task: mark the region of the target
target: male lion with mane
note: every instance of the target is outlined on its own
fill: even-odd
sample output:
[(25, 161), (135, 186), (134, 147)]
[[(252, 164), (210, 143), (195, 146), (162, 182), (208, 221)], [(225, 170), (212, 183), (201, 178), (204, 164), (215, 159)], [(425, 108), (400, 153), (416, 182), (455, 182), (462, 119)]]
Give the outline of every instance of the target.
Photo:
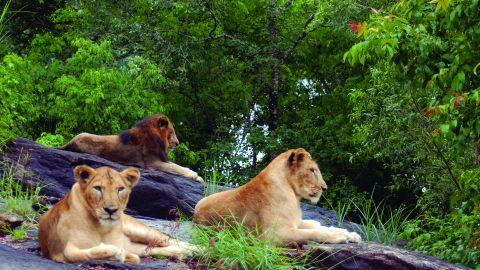
[(181, 258), (192, 253), (192, 245), (172, 239), (167, 235), (146, 226), (131, 216), (124, 214), (131, 190), (139, 180), (140, 174), (136, 168), (128, 168), (121, 172), (108, 167), (101, 167), (96, 170), (86, 165), (79, 165), (74, 170), (74, 177), (76, 182), (68, 194), (41, 217), (39, 224), (39, 239), (42, 255), (55, 261), (72, 263), (90, 260), (115, 260), (139, 265), (141, 255), (160, 255)]
[(303, 220), (300, 205), (301, 198), (309, 200), (315, 205), (319, 200), (322, 192), (327, 186), (316, 163), (308, 152), (303, 149), (299, 149), (286, 151), (277, 157), (258, 175), (246, 184), (235, 189), (225, 191), (214, 194), (200, 200), (195, 208), (194, 217), (194, 222), (205, 225), (213, 225), (229, 223), (228, 219), (233, 218), (238, 222), (242, 222), (246, 227), (252, 230), (258, 229), (261, 237), (275, 245), (287, 245), (295, 243), (301, 244), (310, 241), (325, 243), (360, 242), (361, 238), (358, 234), (339, 228), (322, 226), (319, 222), (312, 220)]
[(152, 115), (137, 122), (133, 128), (124, 131), (118, 135), (97, 135), (86, 133), (82, 133), (73, 138), (72, 140), (60, 148), (63, 150), (93, 154), (106, 159), (127, 165), (131, 165), (147, 169), (161, 170), (189, 178), (202, 183), (203, 179), (195, 172), (187, 168), (177, 165), (169, 160), (167, 153), (179, 144), (173, 125), (167, 116), (163, 115)]

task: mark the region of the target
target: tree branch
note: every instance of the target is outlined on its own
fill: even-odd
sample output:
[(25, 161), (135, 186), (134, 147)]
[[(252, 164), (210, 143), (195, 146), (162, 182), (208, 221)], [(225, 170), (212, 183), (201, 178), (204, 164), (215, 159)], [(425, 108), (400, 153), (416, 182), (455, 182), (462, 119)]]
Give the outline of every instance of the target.
[(317, 27), (307, 30), (308, 27), (312, 22), (315, 16), (315, 13), (308, 17), (304, 25), (303, 30), (300, 34), (296, 36), (293, 43), (287, 50), (282, 59), (282, 61), (283, 61), (287, 60), (290, 55), (293, 51), (301, 42), (307, 35), (307, 34), (312, 32), (318, 29)]
[(289, 0), (276, 11), (278, 13), (280, 13), (287, 9), (293, 2), (293, 0)]

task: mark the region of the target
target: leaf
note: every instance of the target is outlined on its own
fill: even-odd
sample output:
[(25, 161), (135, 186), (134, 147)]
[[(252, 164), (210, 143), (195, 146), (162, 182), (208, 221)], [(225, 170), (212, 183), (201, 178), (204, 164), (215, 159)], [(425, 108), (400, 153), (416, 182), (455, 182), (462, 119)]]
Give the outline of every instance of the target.
[(455, 90), (461, 90), (465, 81), (465, 73), (463, 72), (459, 72), (455, 77), (452, 82), (452, 83), (451, 87)]
[(450, 129), (450, 125), (448, 124), (443, 124), (441, 125), (440, 126), (441, 132), (443, 136), (446, 136), (446, 133), (447, 135)]
[(477, 71), (478, 67), (480, 66), (480, 62), (474, 67), (473, 72), (474, 74), (478, 76)]

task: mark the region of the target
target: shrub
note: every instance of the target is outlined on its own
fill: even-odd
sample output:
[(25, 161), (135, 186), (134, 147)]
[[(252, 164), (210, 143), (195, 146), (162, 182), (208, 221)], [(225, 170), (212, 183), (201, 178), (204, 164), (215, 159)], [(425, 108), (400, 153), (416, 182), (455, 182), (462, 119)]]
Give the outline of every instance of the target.
[[(163, 97), (159, 90), (164, 81), (160, 67), (136, 55), (119, 61), (107, 41), (96, 43), (84, 38), (56, 37), (50, 34), (39, 35), (34, 39), (28, 52), (23, 56), (12, 53), (5, 56), (0, 64), (0, 116), (0, 146), (17, 135), (33, 139), (39, 137), (41, 143), (59, 143), (61, 136), (67, 139), (80, 132), (87, 132), (105, 134), (112, 134), (128, 128), (141, 118), (156, 113), (167, 113)], [(47, 134), (58, 134), (57, 138)]]

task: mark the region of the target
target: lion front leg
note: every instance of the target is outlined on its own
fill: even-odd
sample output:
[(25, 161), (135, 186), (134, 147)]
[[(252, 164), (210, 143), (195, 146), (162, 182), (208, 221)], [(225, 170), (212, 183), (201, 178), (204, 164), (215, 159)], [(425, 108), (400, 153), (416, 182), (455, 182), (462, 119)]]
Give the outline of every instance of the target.
[(168, 162), (156, 161), (147, 165), (149, 168), (161, 170), (167, 172), (185, 177), (193, 180), (199, 182), (204, 182), (203, 178), (201, 177), (195, 172), (188, 168), (184, 167), (183, 167), (172, 162)]
[(320, 223), (320, 222), (313, 220), (302, 220), (301, 223), (298, 228), (301, 229), (320, 229), (322, 227)]
[(113, 245), (100, 243), (102, 244), (91, 248), (85, 249), (81, 249), (71, 243), (68, 243), (63, 253), (65, 258), (67, 262), (81, 262), (91, 260), (115, 260), (123, 263), (126, 261), (130, 263), (138, 264), (141, 261), (132, 259), (132, 255), (135, 257), (135, 255), (119, 247)]
[(290, 228), (281, 230), (277, 233), (275, 241), (281, 244), (286, 245), (293, 243), (305, 244), (310, 241), (321, 243), (335, 243), (358, 242), (362, 240), (359, 235), (355, 233), (351, 233), (346, 230), (337, 228), (320, 226), (319, 228), (311, 229), (302, 229)]
[(173, 257), (182, 260), (186, 257), (190, 256), (198, 249), (194, 246), (184, 242), (179, 242), (175, 244), (171, 242), (169, 246), (159, 247), (138, 243), (131, 243), (127, 244), (126, 249), (131, 252), (140, 256), (144, 256), (157, 255), (168, 257)]
[(123, 233), (133, 242), (147, 244), (153, 244), (159, 246), (165, 246), (169, 245), (172, 240), (169, 236), (161, 232), (147, 226), (140, 222), (134, 218), (128, 215), (124, 214), (122, 217), (123, 227)]

